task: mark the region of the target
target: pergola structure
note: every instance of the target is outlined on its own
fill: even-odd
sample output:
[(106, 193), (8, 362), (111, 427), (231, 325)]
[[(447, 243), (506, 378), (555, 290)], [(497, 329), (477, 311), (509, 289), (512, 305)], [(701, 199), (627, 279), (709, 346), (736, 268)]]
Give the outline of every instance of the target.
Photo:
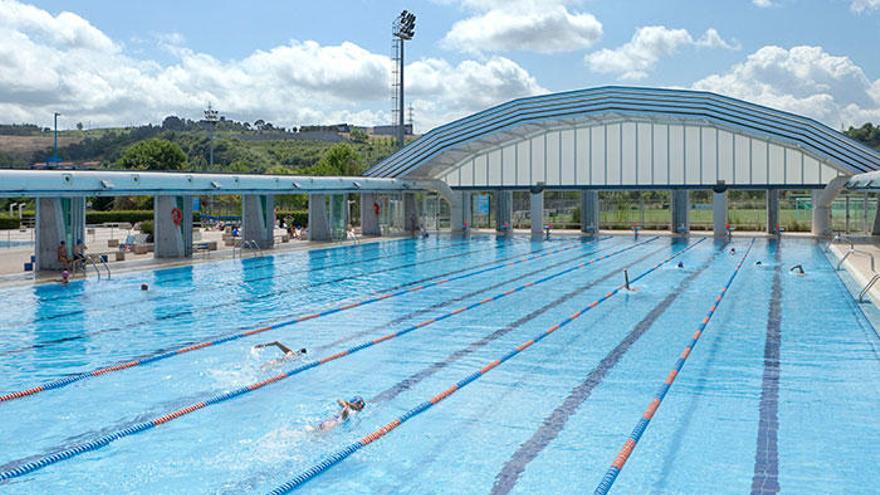
[[(672, 230), (681, 233), (688, 232), (688, 190), (713, 189), (713, 224), (716, 235), (723, 235), (727, 221), (727, 191), (732, 188), (767, 190), (767, 230), (775, 233), (779, 223), (779, 191), (783, 189), (813, 190), (813, 233), (821, 236), (830, 233), (830, 203), (851, 176), (880, 169), (880, 154), (815, 120), (709, 92), (627, 87), (602, 87), (516, 99), (431, 130), (416, 141), (367, 171), (366, 176), (442, 181), (453, 190), (452, 230), (463, 231), (470, 216), (470, 193), (489, 190), (495, 194), (496, 222), (500, 225), (511, 222), (512, 191), (531, 191), (531, 218), (542, 218), (544, 190), (581, 190), (582, 231), (595, 232), (598, 228), (598, 191), (672, 189)], [(539, 235), (543, 225), (532, 221), (532, 232)]]

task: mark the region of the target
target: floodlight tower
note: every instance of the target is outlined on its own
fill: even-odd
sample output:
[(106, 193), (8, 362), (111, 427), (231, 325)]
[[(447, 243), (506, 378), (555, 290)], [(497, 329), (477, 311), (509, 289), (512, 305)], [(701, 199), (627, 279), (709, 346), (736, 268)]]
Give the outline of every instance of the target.
[(214, 132), (218, 119), (218, 112), (212, 108), (210, 101), (207, 108), (204, 112), (204, 117), (209, 126), (209, 170), (213, 170), (214, 158)]
[(396, 115), (397, 117), (397, 129), (398, 145), (402, 148), (405, 144), (405, 114), (404, 110), (405, 106), (404, 97), (404, 47), (405, 41), (409, 41), (414, 37), (414, 33), (416, 16), (407, 10), (403, 10), (400, 15), (396, 18), (392, 26), (392, 31), (397, 47), (397, 52), (396, 56), (397, 68), (396, 75), (399, 79), (396, 85), (398, 90)]

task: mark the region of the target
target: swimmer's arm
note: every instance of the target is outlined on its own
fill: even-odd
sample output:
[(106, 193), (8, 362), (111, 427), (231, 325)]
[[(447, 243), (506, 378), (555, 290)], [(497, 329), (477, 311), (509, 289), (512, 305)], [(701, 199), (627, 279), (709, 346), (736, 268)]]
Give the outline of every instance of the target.
[(256, 345), (255, 348), (263, 348), (271, 346), (274, 346), (278, 348), (285, 354), (289, 354), (293, 352), (292, 350), (280, 342), (278, 341), (274, 341), (269, 343), (261, 344)]

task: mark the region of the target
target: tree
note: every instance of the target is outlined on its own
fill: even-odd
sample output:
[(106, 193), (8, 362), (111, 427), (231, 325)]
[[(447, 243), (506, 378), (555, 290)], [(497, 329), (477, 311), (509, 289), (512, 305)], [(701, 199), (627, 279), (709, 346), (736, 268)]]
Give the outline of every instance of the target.
[(138, 142), (126, 148), (118, 163), (128, 169), (143, 170), (166, 171), (181, 170), (187, 165), (187, 157), (179, 145), (163, 139), (153, 138)]
[(78, 131), (82, 131), (84, 126), (82, 122), (77, 122), (76, 127)]
[(369, 137), (367, 133), (362, 129), (352, 129), (350, 136), (351, 140), (356, 143), (363, 144), (369, 142)]
[(183, 120), (176, 116), (170, 115), (165, 118), (162, 123), (162, 128), (166, 130), (175, 131), (182, 131), (186, 129), (186, 124)]
[(330, 175), (357, 176), (362, 174), (365, 169), (363, 157), (357, 151), (354, 147), (347, 143), (336, 143), (324, 152), (316, 165), (307, 169), (309, 173), (316, 175)]

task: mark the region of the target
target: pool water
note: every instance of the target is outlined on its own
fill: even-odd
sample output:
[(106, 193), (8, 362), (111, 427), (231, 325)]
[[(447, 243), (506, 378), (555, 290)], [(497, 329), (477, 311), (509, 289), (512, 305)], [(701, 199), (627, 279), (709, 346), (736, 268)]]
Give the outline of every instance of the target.
[[(880, 342), (873, 326), (814, 241), (737, 238), (726, 246), (710, 240), (612, 236), (591, 240), (560, 236), (540, 243), (519, 237), (474, 236), (467, 240), (438, 236), (116, 275), (111, 279), (0, 290), (0, 396), (140, 358), (161, 359), (80, 379), (56, 388), (0, 403), (0, 474), (51, 458), (44, 466), (0, 482), (1, 493), (266, 493), (443, 391), (623, 284), (625, 269), (631, 280), (666, 260), (661, 266), (528, 348), (303, 485), (298, 492), (366, 494), (588, 493), (593, 491), (742, 257), (744, 264), (610, 492), (623, 494), (880, 493), (880, 415)], [(329, 356), (332, 360), (132, 434), (132, 427)], [(336, 400), (362, 395), (368, 406), (344, 425), (324, 433), (308, 430), (337, 411)], [(309, 352), (301, 361), (266, 367), (280, 352), (252, 346), (277, 340)], [(277, 328), (181, 353), (175, 351), (269, 325)], [(114, 440), (56, 460), (53, 455), (126, 430)], [(789, 270), (797, 263), (806, 269), (805, 277)]]

